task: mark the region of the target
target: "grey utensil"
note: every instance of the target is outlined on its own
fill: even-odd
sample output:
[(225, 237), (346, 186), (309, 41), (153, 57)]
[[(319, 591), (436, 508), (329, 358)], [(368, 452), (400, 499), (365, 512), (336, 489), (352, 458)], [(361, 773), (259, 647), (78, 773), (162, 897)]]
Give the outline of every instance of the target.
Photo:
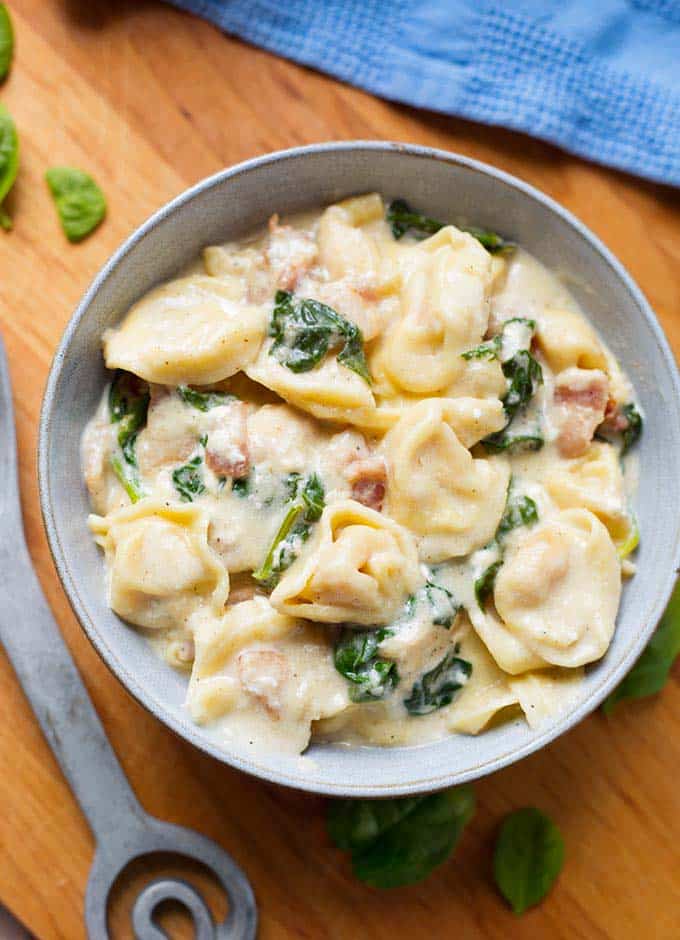
[(107, 938), (107, 899), (115, 880), (132, 860), (154, 853), (173, 853), (201, 863), (212, 871), (229, 898), (229, 912), (225, 921), (216, 925), (201, 895), (188, 883), (171, 877), (156, 881), (142, 889), (133, 910), (133, 927), (138, 940), (162, 940), (166, 935), (152, 922), (153, 909), (162, 901), (174, 899), (185, 905), (193, 917), (197, 939), (249, 940), (256, 935), (257, 915), (253, 892), (246, 876), (229, 855), (214, 842), (196, 832), (161, 821), (147, 814), (138, 802), (111, 747), (101, 723), (42, 592), (25, 543), (19, 497), (12, 396), (4, 347), (0, 338), (0, 598), (0, 637), (25, 693), (98, 843), (87, 886), (85, 916), (88, 935), (96, 940)]

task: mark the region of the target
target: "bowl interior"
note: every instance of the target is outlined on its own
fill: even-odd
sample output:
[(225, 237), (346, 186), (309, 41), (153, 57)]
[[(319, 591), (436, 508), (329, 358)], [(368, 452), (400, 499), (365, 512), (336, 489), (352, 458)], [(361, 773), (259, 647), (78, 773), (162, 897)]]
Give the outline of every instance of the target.
[[(661, 330), (640, 293), (618, 263), (573, 217), (535, 190), (491, 168), (448, 154), (406, 146), (367, 143), (316, 146), (257, 159), (215, 176), (179, 197), (136, 232), (100, 273), (70, 323), (54, 361), (44, 403), (40, 439), (40, 483), (42, 507), (54, 557), (69, 598), (87, 634), (110, 667), (137, 698), (178, 733), (220, 759), (259, 776), (291, 786), (333, 794), (378, 796), (429, 790), (478, 777), (526, 755), (564, 731), (595, 707), (633, 663), (657, 622), (672, 589), (678, 558), (679, 518), (671, 509), (680, 505), (680, 477), (673, 468), (680, 450), (680, 418), (677, 369)], [(376, 190), (388, 197), (401, 196), (435, 217), (488, 226), (516, 239), (548, 267), (560, 272), (635, 384), (647, 420), (639, 449), (640, 485), (634, 504), (642, 535), (636, 578), (626, 584), (614, 639), (605, 658), (589, 670), (574, 708), (533, 732), (520, 719), (475, 737), (456, 736), (433, 744), (393, 749), (314, 746), (301, 758), (272, 754), (256, 758), (220, 749), (211, 736), (191, 722), (183, 707), (186, 680), (157, 658), (145, 641), (106, 607), (102, 558), (87, 529), (88, 497), (80, 475), (79, 443), (83, 427), (95, 408), (107, 378), (101, 355), (101, 332), (118, 321), (130, 304), (155, 284), (173, 275), (206, 245), (238, 237), (265, 223), (272, 211), (286, 214), (326, 204), (347, 195)]]

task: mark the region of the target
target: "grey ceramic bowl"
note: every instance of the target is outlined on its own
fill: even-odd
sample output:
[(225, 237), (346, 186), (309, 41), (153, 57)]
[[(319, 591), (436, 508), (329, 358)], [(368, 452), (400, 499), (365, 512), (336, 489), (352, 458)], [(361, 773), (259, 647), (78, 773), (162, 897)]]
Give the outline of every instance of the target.
[[(50, 545), (63, 585), (85, 632), (111, 670), (140, 702), (178, 734), (219, 760), (267, 780), (324, 794), (377, 797), (428, 791), (480, 777), (527, 756), (571, 728), (598, 705), (634, 663), (661, 616), (672, 589), (680, 556), (680, 476), (676, 471), (680, 447), (680, 383), (674, 359), (658, 323), (639, 289), (616, 259), (578, 220), (537, 190), (496, 169), (450, 153), (397, 144), (358, 142), (310, 146), (257, 158), (208, 178), (169, 203), (133, 234), (102, 269), (72, 317), (54, 359), (44, 399), (39, 440), (40, 497)], [(184, 710), (185, 680), (158, 659), (137, 632), (109, 610), (105, 598), (102, 559), (87, 529), (88, 498), (79, 470), (79, 438), (107, 380), (101, 353), (101, 334), (120, 319), (131, 303), (157, 283), (172, 276), (205, 245), (236, 238), (264, 224), (273, 211), (285, 214), (323, 205), (349, 195), (373, 190), (404, 198), (437, 218), (474, 222), (512, 236), (548, 266), (568, 277), (573, 291), (634, 382), (647, 419), (639, 450), (641, 478), (635, 506), (642, 534), (637, 575), (624, 589), (617, 629), (609, 651), (588, 673), (573, 709), (533, 732), (520, 719), (475, 737), (455, 736), (441, 742), (406, 748), (312, 746), (302, 759), (273, 754), (261, 759), (216, 747), (203, 730), (192, 723)]]

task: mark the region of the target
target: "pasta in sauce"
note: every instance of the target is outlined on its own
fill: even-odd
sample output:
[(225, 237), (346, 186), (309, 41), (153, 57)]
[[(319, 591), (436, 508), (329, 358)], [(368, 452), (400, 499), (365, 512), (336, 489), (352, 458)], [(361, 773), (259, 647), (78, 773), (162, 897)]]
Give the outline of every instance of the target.
[(625, 458), (643, 423), (629, 382), (564, 285), (525, 251), (490, 233), (438, 223), (371, 193), (283, 223), (274, 215), (267, 231), (242, 242), (207, 247), (199, 264), (142, 297), (103, 339), (105, 364), (116, 372), (82, 438), (83, 473), (91, 496), (90, 527), (105, 556), (108, 601), (114, 612), (144, 632), (172, 667), (186, 671), (189, 715), (231, 747), (301, 753), (311, 740), (386, 745), (416, 744), (451, 734), (475, 734), (510, 715), (523, 714), (532, 727), (570, 705), (587, 666), (604, 655), (614, 632), (623, 576), (635, 573), (629, 557), (639, 538), (624, 474)]

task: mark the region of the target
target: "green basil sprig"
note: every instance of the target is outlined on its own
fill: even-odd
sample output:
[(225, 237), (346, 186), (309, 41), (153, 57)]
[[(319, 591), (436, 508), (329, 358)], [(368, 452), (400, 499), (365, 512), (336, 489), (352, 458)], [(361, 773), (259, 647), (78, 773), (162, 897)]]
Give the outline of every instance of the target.
[(554, 883), (563, 866), (565, 852), (563, 839), (559, 830), (547, 816), (535, 808), (524, 808), (510, 814), (502, 824), (496, 841), (493, 864), (495, 881), (500, 891), (515, 913), (519, 914), (540, 902), (547, 894)]
[(605, 714), (610, 714), (618, 702), (644, 698), (658, 693), (664, 686), (674, 662), (680, 654), (680, 583), (675, 589), (665, 613), (647, 646), (635, 665), (613, 692), (608, 697), (601, 707)]
[(362, 377), (367, 382), (371, 381), (365, 357), (361, 330), (330, 307), (314, 299), (301, 298), (287, 291), (279, 290), (275, 296), (275, 303), (269, 327), (269, 333), (274, 339), (270, 352), (280, 363), (296, 373), (311, 371), (326, 355), (330, 347), (341, 347), (337, 357), (339, 362)]
[(5, 3), (0, 3), (0, 83), (4, 80), (8, 74), (10, 69), (14, 50), (14, 34), (13, 27), (9, 12)]
[(475, 800), (472, 788), (466, 785), (430, 795), (383, 800), (337, 800), (330, 804), (327, 823), (330, 837), (339, 848), (351, 853), (353, 872), (358, 879), (376, 888), (389, 889), (422, 881), (434, 869), (448, 859), (459, 840), (465, 827), (474, 814)]
[[(396, 199), (390, 203), (386, 213), (386, 220), (390, 226), (394, 238), (398, 240), (410, 231), (425, 235), (433, 235), (447, 224), (414, 211), (404, 199)], [(512, 252), (516, 246), (514, 242), (509, 241), (496, 233), (476, 226), (465, 226), (461, 225), (457, 227), (472, 235), (492, 254)]]
[(64, 233), (70, 242), (79, 242), (88, 236), (102, 221), (106, 213), (106, 203), (104, 195), (99, 186), (90, 175), (80, 169), (69, 167), (53, 167), (46, 172), (46, 181), (53, 197)]
[(14, 184), (17, 175), (19, 164), (19, 140), (14, 122), (8, 111), (0, 103), (0, 227), (6, 230), (10, 230), (12, 226), (11, 218), (2, 208), (3, 201)]

